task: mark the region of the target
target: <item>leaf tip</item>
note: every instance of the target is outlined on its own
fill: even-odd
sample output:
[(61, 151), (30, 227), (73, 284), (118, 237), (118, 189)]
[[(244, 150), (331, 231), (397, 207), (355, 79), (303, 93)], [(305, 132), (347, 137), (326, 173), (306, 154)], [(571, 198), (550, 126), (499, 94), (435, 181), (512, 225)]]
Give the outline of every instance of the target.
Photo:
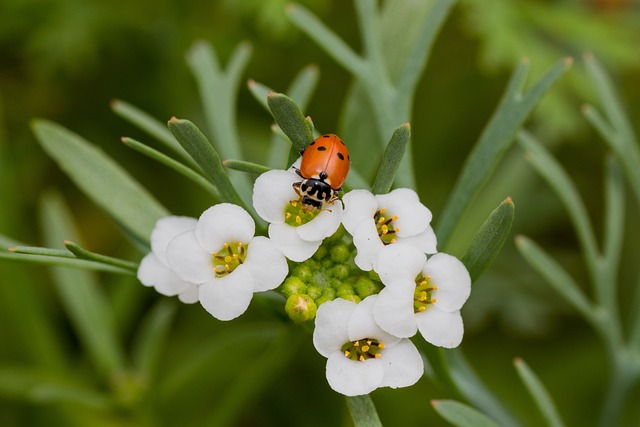
[(510, 205), (514, 205), (513, 198), (511, 196), (507, 196), (503, 202), (504, 203)]
[(112, 110), (116, 110), (120, 107), (121, 103), (121, 100), (114, 98), (109, 103), (110, 107)]
[(437, 408), (439, 405), (441, 401), (439, 400), (434, 400), (436, 399), (430, 401), (430, 402), (433, 408)]
[(513, 359), (513, 363), (515, 367), (521, 366), (524, 362), (522, 358), (518, 356)]
[(566, 68), (570, 68), (573, 64), (574, 62), (574, 58), (570, 56), (564, 58), (564, 63), (566, 67)]
[(297, 6), (295, 3), (287, 3), (284, 8), (286, 13), (289, 14), (293, 13)]
[(591, 51), (587, 50), (583, 52), (583, 59), (588, 62), (593, 61), (594, 57), (593, 53)]
[(520, 235), (520, 234), (515, 236), (514, 240), (516, 244), (516, 245), (520, 246), (521, 245), (525, 242), (525, 238), (526, 239), (524, 235)]
[(586, 103), (581, 105), (580, 109), (583, 115), (584, 114), (589, 114), (593, 109), (592, 105)]
[(247, 85), (250, 89), (253, 88), (254, 85), (255, 87), (256, 81), (252, 79), (248, 79), (247, 81)]
[(6, 249), (10, 252), (16, 252), (17, 250), (17, 248), (15, 247), (10, 247)]
[(521, 56), (520, 62), (523, 64), (529, 64), (529, 60), (528, 56), (523, 56), (522, 58)]

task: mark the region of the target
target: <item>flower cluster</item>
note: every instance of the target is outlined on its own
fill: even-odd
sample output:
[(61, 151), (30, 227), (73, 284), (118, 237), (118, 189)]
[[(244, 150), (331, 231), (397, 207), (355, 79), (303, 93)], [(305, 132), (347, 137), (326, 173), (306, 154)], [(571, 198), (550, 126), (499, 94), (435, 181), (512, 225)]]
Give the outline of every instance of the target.
[(260, 217), (269, 223), (267, 236), (255, 236), (255, 222), (243, 208), (229, 203), (218, 204), (206, 210), (199, 218), (170, 217), (159, 220), (151, 236), (152, 252), (143, 259), (138, 272), (139, 281), (166, 295), (177, 295), (185, 302), (198, 302), (217, 319), (230, 320), (240, 316), (248, 307), (254, 293), (277, 289), (286, 299), (285, 310), (294, 322), (316, 321), (312, 340), (318, 352), (327, 358), (326, 376), (333, 390), (349, 396), (367, 394), (379, 387), (404, 387), (416, 383), (424, 371), (422, 358), (410, 338), (419, 332), (426, 341), (437, 346), (452, 348), (460, 344), (463, 334), (463, 325), (460, 309), (469, 296), (471, 284), (468, 272), (459, 259), (436, 251), (436, 237), (430, 224), (432, 216), (412, 189), (397, 189), (387, 194), (376, 195), (364, 190), (349, 191), (339, 200), (324, 204), (321, 209), (310, 209), (302, 203), (293, 185), (301, 180), (293, 170), (272, 170), (258, 177), (254, 185), (253, 206)]

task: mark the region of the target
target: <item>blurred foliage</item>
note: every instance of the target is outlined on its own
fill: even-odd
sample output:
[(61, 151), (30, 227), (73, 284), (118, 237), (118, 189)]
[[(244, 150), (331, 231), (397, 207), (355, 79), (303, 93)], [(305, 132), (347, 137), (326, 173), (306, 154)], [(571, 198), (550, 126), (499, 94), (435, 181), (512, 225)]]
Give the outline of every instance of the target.
[[(255, 46), (246, 74), (282, 91), (301, 68), (314, 61), (320, 66), (320, 82), (307, 110), (322, 131), (338, 129), (338, 113), (350, 85), (349, 75), (289, 23), (283, 11), (284, 1), (157, 1), (3, 0), (0, 4), (0, 198), (0, 232), (23, 242), (43, 243), (36, 210), (44, 190), (55, 186), (63, 191), (88, 249), (129, 259), (138, 256), (105, 215), (87, 200), (42, 152), (28, 128), (28, 121), (38, 115), (61, 123), (100, 145), (176, 214), (196, 215), (208, 206), (208, 194), (196, 191), (184, 192), (186, 180), (174, 174), (159, 174), (155, 163), (124, 149), (118, 139), (124, 134), (143, 140), (148, 137), (108, 111), (111, 98), (123, 98), (163, 121), (174, 115), (203, 122), (196, 86), (183, 57), (196, 38), (212, 40), (224, 64), (238, 42), (247, 39)], [(273, 362), (287, 337), (287, 329), (259, 310), (227, 325), (216, 321), (198, 307), (180, 305), (140, 286), (134, 278), (99, 274), (96, 285), (114, 312), (114, 330), (125, 346), (126, 365), (118, 377), (105, 377), (92, 364), (80, 331), (75, 330), (48, 269), (0, 261), (0, 425), (134, 425), (204, 423), (221, 403), (236, 414), (223, 414), (236, 425), (347, 425), (347, 410), (340, 397), (331, 392), (324, 378), (323, 360), (306, 339), (283, 367)], [(612, 71), (633, 123), (640, 111), (640, 55), (640, 12), (634, 0), (495, 1), (461, 0), (439, 35), (415, 99), (412, 127), (414, 160), (421, 198), (438, 218), (466, 156), (497, 103), (511, 70), (522, 56), (529, 56), (533, 82), (560, 57), (591, 51)], [(512, 244), (507, 244), (494, 265), (477, 284), (463, 313), (467, 332), (463, 347), (471, 364), (518, 416), (539, 425), (510, 361), (520, 355), (533, 367), (554, 398), (567, 425), (590, 425), (594, 421), (585, 407), (599, 406), (606, 378), (606, 358), (585, 325), (575, 321), (575, 315), (518, 256)], [(569, 223), (552, 191), (524, 164), (520, 150), (509, 153), (466, 217), (467, 229), (458, 232), (452, 246), (457, 256), (489, 212), (509, 194), (518, 205), (513, 231), (533, 237), (581, 283), (587, 279)], [(549, 141), (581, 191), (598, 234), (602, 232), (601, 192), (604, 148), (579, 113), (580, 103), (595, 102), (595, 93), (580, 62), (535, 110), (532, 126), (541, 139)], [(445, 425), (426, 404), (430, 399), (454, 398), (442, 387), (422, 380), (412, 390), (380, 390), (372, 395), (382, 419), (401, 425)], [(250, 146), (253, 160), (264, 158), (271, 119), (242, 87), (239, 97), (240, 138)], [(132, 364), (145, 362), (136, 347), (138, 337), (176, 309), (168, 345), (158, 361), (148, 362), (155, 378), (130, 376)], [(310, 0), (302, 2), (357, 50), (360, 43), (352, 2)], [(630, 221), (620, 273), (622, 312), (629, 314), (640, 245), (638, 222)], [(239, 377), (268, 350), (273, 375), (264, 377), (261, 397), (249, 396), (247, 402), (233, 401)], [(164, 391), (132, 414), (129, 404), (154, 386)], [(639, 206), (629, 203), (627, 218), (637, 218)], [(629, 409), (623, 425), (636, 425)], [(112, 391), (120, 401), (104, 401)]]

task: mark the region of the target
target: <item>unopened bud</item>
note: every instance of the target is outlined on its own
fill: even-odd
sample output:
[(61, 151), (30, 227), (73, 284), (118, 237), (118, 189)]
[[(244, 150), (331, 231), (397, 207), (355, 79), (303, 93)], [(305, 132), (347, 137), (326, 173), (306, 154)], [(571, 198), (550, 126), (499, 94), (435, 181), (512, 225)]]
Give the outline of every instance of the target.
[(314, 300), (307, 295), (291, 295), (287, 300), (285, 304), (285, 310), (288, 315), (294, 322), (299, 323), (314, 319), (317, 311), (317, 306)]
[(304, 294), (307, 290), (307, 286), (300, 278), (295, 276), (291, 276), (286, 279), (282, 285), (281, 290), (282, 294), (287, 298), (292, 295), (299, 294)]
[(322, 294), (322, 288), (321, 288), (317, 286), (311, 285), (307, 287), (307, 292), (306, 292), (309, 297), (313, 299), (319, 298)]
[(337, 243), (331, 247), (331, 259), (336, 263), (346, 263), (351, 255), (349, 247), (343, 243)]
[(363, 299), (371, 295), (377, 294), (381, 291), (382, 287), (380, 283), (376, 282), (365, 276), (360, 276), (355, 285), (355, 289), (358, 296)]

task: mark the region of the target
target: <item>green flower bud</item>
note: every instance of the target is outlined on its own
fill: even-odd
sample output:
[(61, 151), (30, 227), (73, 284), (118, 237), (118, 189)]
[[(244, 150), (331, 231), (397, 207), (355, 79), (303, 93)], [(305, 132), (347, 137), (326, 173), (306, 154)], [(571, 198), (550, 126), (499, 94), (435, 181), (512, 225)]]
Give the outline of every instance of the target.
[(292, 269), (291, 275), (297, 277), (305, 283), (309, 283), (313, 275), (313, 271), (311, 267), (306, 263), (299, 264)]
[(299, 323), (314, 319), (317, 311), (317, 306), (314, 300), (307, 295), (291, 295), (287, 300), (285, 304), (285, 310), (288, 315), (294, 322)]
[(357, 295), (361, 298), (365, 298), (371, 295), (377, 294), (382, 290), (382, 285), (378, 282), (376, 282), (365, 276), (360, 276), (355, 284), (355, 288)]
[(342, 243), (336, 243), (331, 249), (331, 259), (336, 263), (346, 263), (349, 259), (351, 252), (349, 248), (346, 244)]
[(281, 291), (284, 296), (288, 298), (292, 295), (299, 294), (306, 294), (307, 286), (299, 277), (293, 276), (287, 278), (281, 286)]
[(307, 292), (308, 296), (314, 300), (318, 298), (322, 295), (322, 288), (319, 287), (314, 285), (311, 285), (307, 287)]
[(344, 227), (341, 224), (340, 226), (336, 232), (331, 236), (330, 236), (324, 240), (325, 243), (329, 243), (336, 242), (340, 241), (344, 236), (346, 231)]
[(324, 303), (332, 300), (336, 298), (334, 297), (336, 296), (332, 297), (322, 294), (324, 295), (317, 299), (316, 298), (315, 302), (318, 307), (322, 305)]
[(312, 257), (312, 258), (316, 260), (320, 260), (324, 259), (327, 255), (328, 254), (328, 250), (326, 246), (322, 245), (321, 245)]
[(346, 264), (338, 264), (333, 267), (330, 272), (336, 279), (341, 280), (347, 279), (350, 276), (351, 272), (351, 268)]
[(345, 300), (350, 301), (357, 303), (359, 303), (361, 302), (361, 298), (356, 295), (349, 295), (347, 296), (341, 296), (339, 297)]
[(328, 297), (330, 301), (336, 297), (336, 289), (333, 287), (325, 287), (323, 290), (322, 296), (320, 298)]
[(337, 287), (336, 291), (336, 295), (342, 298), (349, 296), (355, 295), (355, 293), (354, 289), (352, 285), (347, 283), (342, 283)]
[(377, 282), (381, 283), (381, 280), (379, 276), (374, 270), (370, 270), (368, 273), (370, 279)]

